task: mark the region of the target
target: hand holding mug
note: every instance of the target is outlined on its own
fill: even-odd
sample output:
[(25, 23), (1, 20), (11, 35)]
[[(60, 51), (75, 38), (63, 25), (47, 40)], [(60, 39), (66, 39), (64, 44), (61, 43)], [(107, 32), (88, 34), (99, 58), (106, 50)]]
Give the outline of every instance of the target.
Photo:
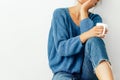
[(85, 35), (87, 38), (96, 37), (104, 38), (106, 33), (108, 32), (108, 28), (107, 24), (101, 23), (96, 23), (98, 24), (86, 32), (85, 31)]
[(96, 26), (102, 26), (103, 27), (103, 31), (101, 35), (105, 35), (108, 30), (108, 25), (103, 23), (97, 23)]

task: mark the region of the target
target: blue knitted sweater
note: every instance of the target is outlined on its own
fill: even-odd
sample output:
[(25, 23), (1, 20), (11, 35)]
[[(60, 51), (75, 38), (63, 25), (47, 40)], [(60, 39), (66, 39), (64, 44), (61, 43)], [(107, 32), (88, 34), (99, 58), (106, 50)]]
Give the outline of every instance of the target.
[(55, 8), (53, 15), (51, 23), (51, 26), (49, 31), (48, 44), (48, 55), (49, 65), (52, 70), (53, 74), (54, 73), (61, 71), (64, 71), (70, 73), (80, 73), (84, 56), (84, 44), (82, 44), (82, 43), (79, 36), (84, 32), (88, 31), (90, 29), (96, 25), (96, 23), (101, 22), (103, 22), (102, 21), (101, 17), (97, 14), (94, 14), (89, 12), (88, 16), (90, 17), (84, 19), (81, 21), (79, 26), (75, 24), (70, 15), (69, 12), (68, 8), (57, 8), (56, 10)]

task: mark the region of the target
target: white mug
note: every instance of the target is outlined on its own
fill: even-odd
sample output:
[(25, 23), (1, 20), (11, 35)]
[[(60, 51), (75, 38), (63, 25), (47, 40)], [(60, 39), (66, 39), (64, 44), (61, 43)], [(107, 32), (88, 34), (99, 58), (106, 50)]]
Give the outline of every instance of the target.
[(103, 26), (103, 30), (102, 35), (106, 34), (105, 33), (106, 28), (108, 31), (108, 25), (103, 23), (97, 23), (96, 26)]

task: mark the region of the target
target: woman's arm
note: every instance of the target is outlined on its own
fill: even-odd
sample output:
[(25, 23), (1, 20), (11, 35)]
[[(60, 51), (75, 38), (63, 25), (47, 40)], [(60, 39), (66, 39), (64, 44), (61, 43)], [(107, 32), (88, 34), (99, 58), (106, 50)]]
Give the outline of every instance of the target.
[[(85, 32), (80, 35), (80, 39), (82, 43), (85, 43), (87, 40), (88, 39), (92, 37), (97, 37), (104, 38), (106, 36), (104, 35), (99, 35), (102, 33), (103, 29), (103, 27), (98, 27), (96, 26), (94, 27), (88, 31)], [(107, 32), (106, 30), (105, 35)]]
[[(100, 26), (100, 27), (95, 26), (94, 24), (96, 24), (98, 22), (102, 22), (102, 20), (100, 16), (98, 15), (96, 15), (94, 19), (93, 20), (93, 21), (88, 18), (88, 10), (93, 7), (94, 7), (98, 0), (90, 0), (86, 1), (86, 2), (82, 4), (80, 11), (81, 15), (80, 18), (81, 16), (81, 32), (82, 34), (80, 36), (80, 41), (81, 39), (82, 43), (85, 43), (87, 39), (91, 38), (92, 37), (98, 37), (103, 38), (106, 36), (104, 35), (99, 35), (102, 33), (103, 29), (104, 28)], [(108, 31), (104, 32), (107, 33), (107, 32)]]
[(53, 45), (55, 44), (55, 48), (57, 52), (58, 56), (69, 56), (74, 55), (79, 53), (83, 46), (83, 45), (79, 37), (79, 35), (74, 37), (70, 37), (69, 35), (68, 28), (69, 27), (66, 22), (65, 19), (65, 15), (62, 14), (65, 14), (61, 12), (63, 11), (59, 9), (54, 11), (51, 27), (53, 32), (53, 34), (52, 35), (54, 39), (54, 44), (50, 44)]

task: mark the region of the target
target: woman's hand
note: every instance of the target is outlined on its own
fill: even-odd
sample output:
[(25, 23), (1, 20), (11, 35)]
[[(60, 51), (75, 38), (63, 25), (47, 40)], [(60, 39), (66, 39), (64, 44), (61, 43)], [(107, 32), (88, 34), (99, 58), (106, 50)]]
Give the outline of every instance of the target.
[[(80, 38), (83, 44), (87, 39), (88, 39), (92, 37), (97, 37), (104, 38), (105, 36), (106, 35), (102, 35), (103, 29), (104, 29), (103, 26), (96, 26), (91, 29), (85, 32), (80, 35)], [(106, 28), (105, 34), (107, 34), (108, 30)]]
[(87, 0), (87, 1), (81, 4), (81, 10), (80, 8), (81, 17), (80, 15), (81, 20), (82, 20), (88, 17), (88, 10), (94, 6), (96, 5), (99, 0)]
[(95, 6), (99, 0), (88, 0), (82, 4), (81, 9), (85, 9), (83, 10), (87, 11), (91, 8)]
[[(104, 27), (103, 29), (103, 26), (96, 26), (94, 27), (86, 32), (86, 33), (88, 37), (89, 38), (93, 37), (97, 37), (104, 38), (106, 36), (104, 35), (102, 35)], [(106, 28), (105, 34), (107, 33), (107, 29)]]

